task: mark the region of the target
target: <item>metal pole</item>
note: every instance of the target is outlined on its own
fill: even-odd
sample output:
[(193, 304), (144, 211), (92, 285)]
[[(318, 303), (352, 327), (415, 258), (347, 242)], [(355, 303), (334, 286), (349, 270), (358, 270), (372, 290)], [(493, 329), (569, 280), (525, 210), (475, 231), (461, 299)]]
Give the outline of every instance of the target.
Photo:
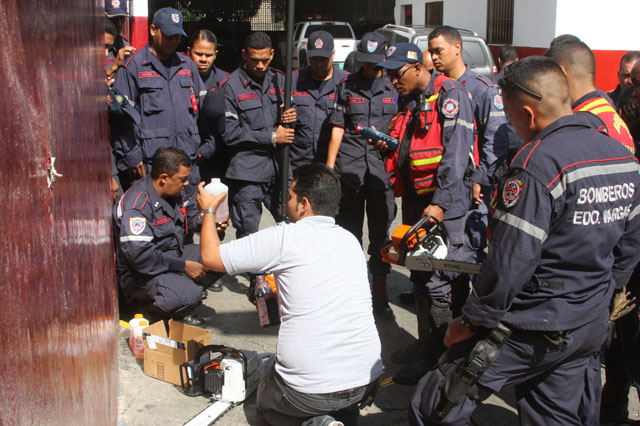
[[(286, 47), (287, 51), (286, 55), (284, 101), (284, 110), (290, 109), (291, 105), (292, 73), (292, 60), (293, 32), (295, 12), (295, 0), (287, 0), (286, 31)], [(278, 222), (286, 221), (287, 217), (288, 186), (289, 164), (289, 144), (284, 144), (282, 151), (281, 184), (281, 199)]]

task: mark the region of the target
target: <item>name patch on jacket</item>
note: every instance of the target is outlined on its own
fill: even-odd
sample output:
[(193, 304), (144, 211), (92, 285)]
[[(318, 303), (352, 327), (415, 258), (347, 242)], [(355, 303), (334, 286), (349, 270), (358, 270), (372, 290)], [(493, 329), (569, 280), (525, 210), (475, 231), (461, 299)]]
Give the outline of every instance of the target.
[(297, 96), (310, 97), (311, 95), (306, 91), (294, 91), (292, 94), (292, 96)]
[(238, 96), (238, 100), (240, 101), (252, 99), (259, 99), (259, 98), (258, 94), (254, 92), (250, 92), (250, 93), (239, 94)]
[(161, 75), (155, 71), (143, 71), (138, 73), (138, 77), (139, 79), (146, 78), (150, 78), (161, 77)]
[(282, 95), (284, 95), (284, 90), (282, 89), (271, 88), (270, 90), (270, 94), (276, 94), (276, 89), (277, 90), (277, 94), (278, 93)]
[(384, 98), (382, 99), (383, 103), (388, 104), (395, 104), (395, 99), (393, 98)]
[(186, 69), (182, 69), (178, 71), (178, 75), (181, 75), (192, 76), (192, 74), (191, 70)]
[(347, 103), (350, 104), (364, 104), (364, 98), (357, 98), (351, 97), (347, 99)]
[(169, 222), (170, 220), (171, 222), (171, 218), (165, 216), (163, 217), (158, 219), (154, 219), (153, 221), (153, 225), (156, 226), (158, 226)]

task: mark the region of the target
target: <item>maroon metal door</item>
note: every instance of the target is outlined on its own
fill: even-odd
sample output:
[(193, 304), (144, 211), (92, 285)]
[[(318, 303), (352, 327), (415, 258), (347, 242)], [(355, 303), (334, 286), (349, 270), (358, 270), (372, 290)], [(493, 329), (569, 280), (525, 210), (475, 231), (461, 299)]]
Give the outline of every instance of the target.
[[(0, 5), (0, 136), (0, 212), (0, 269), (0, 424), (10, 425), (29, 424), (115, 424), (117, 420), (117, 360), (116, 356), (117, 310), (111, 230), (109, 188), (110, 171), (104, 84), (103, 2), (72, 0), (1, 0)], [(55, 167), (62, 176), (48, 189), (47, 172), (51, 157), (55, 157)]]

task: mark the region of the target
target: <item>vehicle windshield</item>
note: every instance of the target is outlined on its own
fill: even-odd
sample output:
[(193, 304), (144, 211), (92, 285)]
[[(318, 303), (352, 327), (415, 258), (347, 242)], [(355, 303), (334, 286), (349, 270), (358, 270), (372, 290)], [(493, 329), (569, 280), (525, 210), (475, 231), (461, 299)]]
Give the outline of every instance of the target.
[(342, 38), (355, 38), (349, 26), (342, 24), (326, 24), (310, 24), (307, 28), (304, 37), (308, 38), (309, 35), (315, 31), (325, 31), (332, 35), (335, 39)]

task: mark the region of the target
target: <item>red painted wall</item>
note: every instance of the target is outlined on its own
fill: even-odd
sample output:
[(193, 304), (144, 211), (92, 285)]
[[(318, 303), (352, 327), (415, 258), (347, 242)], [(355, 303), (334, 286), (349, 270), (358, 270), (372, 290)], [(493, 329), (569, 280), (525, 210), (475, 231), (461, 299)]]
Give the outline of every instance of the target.
[[(603, 50), (594, 50), (593, 52), (596, 59), (596, 86), (606, 91), (613, 90), (618, 83), (618, 73), (620, 60), (627, 51)], [(536, 55), (542, 55), (548, 49), (521, 46), (517, 46), (517, 49), (519, 58)], [(501, 46), (497, 45), (490, 46), (496, 65), (499, 50)]]
[[(114, 425), (117, 421), (117, 372), (116, 339), (118, 330), (114, 257), (112, 248), (109, 189), (110, 169), (104, 78), (104, 2), (98, 1), (63, 0), (2, 0), (0, 4), (0, 42), (4, 54), (0, 66), (0, 170), (2, 218), (0, 246), (0, 368), (2, 379), (0, 390), (0, 425)], [(62, 175), (50, 190), (47, 186), (46, 171), (50, 156), (56, 157), (55, 167)]]

